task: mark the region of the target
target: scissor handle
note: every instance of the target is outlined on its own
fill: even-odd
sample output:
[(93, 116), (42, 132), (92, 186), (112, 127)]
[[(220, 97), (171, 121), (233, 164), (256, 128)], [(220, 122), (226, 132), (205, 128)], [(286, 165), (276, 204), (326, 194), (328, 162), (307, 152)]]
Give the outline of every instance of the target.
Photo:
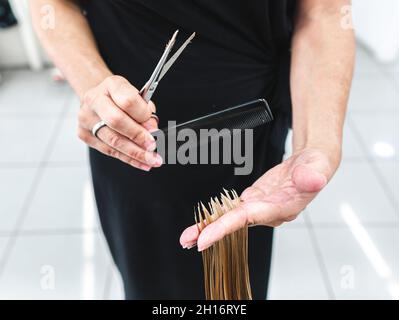
[(150, 84), (146, 84), (141, 90), (140, 93), (144, 100), (148, 103), (151, 99), (153, 95), (156, 90), (159, 83), (158, 81), (157, 81)]
[(184, 50), (194, 37), (195, 33), (192, 34), (185, 42), (176, 52), (173, 56), (168, 62), (166, 61), (176, 41), (177, 33), (178, 35), (178, 29), (169, 42), (161, 58), (147, 83), (145, 85), (140, 91), (140, 93), (144, 100), (148, 103), (151, 99), (160, 81), (174, 63)]

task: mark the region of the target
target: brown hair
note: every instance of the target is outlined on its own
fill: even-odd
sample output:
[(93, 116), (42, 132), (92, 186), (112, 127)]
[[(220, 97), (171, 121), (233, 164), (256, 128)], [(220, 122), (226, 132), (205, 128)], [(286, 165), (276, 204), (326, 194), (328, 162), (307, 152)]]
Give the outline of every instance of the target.
[[(248, 226), (227, 236), (202, 252), (204, 275), (205, 294), (207, 300), (251, 300), (252, 297), (249, 278), (248, 257)], [(232, 209), (236, 208), (240, 203), (240, 199), (234, 190), (229, 192), (224, 189), (224, 194), (221, 194), (220, 198), (211, 199), (207, 209), (202, 203), (198, 204), (198, 209), (195, 215), (195, 219), (200, 232), (210, 223), (215, 221)]]

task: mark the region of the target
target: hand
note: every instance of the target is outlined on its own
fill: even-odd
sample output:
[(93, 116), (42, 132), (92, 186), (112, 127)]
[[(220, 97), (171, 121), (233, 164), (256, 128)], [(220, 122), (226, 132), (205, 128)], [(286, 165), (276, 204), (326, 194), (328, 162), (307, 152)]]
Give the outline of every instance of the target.
[(224, 237), (246, 226), (262, 225), (275, 227), (295, 219), (302, 210), (314, 199), (317, 194), (327, 183), (337, 166), (333, 165), (325, 153), (315, 149), (305, 149), (296, 153), (291, 157), (267, 172), (250, 187), (245, 190), (241, 196), (241, 205), (209, 225), (199, 234), (196, 224), (188, 228), (181, 235), (180, 242), (183, 248), (188, 248), (197, 243), (199, 251), (203, 251)]
[[(140, 95), (138, 90), (128, 82), (125, 78), (118, 76), (109, 77), (96, 87), (90, 90), (85, 94), (81, 108), (79, 112), (79, 124), (78, 137), (91, 147), (107, 155), (118, 159), (132, 166), (143, 170), (148, 171), (153, 167), (158, 167), (162, 165), (162, 158), (157, 154), (153, 152), (156, 147), (156, 142), (150, 132), (157, 130), (157, 121), (151, 117), (151, 113), (155, 111), (155, 105), (151, 102), (147, 104)], [(98, 131), (98, 138), (94, 136), (91, 131), (94, 125), (103, 119), (107, 126), (102, 128)]]

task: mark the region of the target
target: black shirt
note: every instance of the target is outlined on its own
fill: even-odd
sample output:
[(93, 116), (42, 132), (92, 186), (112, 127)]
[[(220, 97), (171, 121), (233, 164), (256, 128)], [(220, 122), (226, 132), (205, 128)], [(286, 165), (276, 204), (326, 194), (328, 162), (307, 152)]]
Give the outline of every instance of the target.
[(161, 83), (153, 99), (157, 105), (161, 120), (187, 120), (206, 113), (214, 108), (220, 108), (247, 101), (254, 98), (266, 98), (275, 112), (290, 113), (289, 76), (289, 53), (295, 0), (254, 0), (248, 1), (234, 0), (89, 0), (84, 2), (88, 18), (102, 55), (113, 72), (127, 77), (138, 89), (144, 84), (150, 75), (168, 40), (176, 29), (180, 30), (179, 40), (183, 41), (190, 34), (195, 31), (197, 35), (193, 42), (166, 77)]

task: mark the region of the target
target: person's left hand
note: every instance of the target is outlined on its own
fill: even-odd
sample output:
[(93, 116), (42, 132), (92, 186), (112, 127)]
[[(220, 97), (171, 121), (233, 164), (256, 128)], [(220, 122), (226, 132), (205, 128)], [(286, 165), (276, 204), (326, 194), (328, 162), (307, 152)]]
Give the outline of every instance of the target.
[(183, 248), (189, 248), (196, 244), (198, 245), (198, 251), (203, 251), (224, 237), (246, 226), (262, 225), (275, 227), (295, 219), (325, 186), (333, 174), (338, 165), (332, 164), (327, 155), (322, 151), (315, 149), (303, 149), (267, 172), (250, 187), (245, 190), (241, 196), (241, 205), (207, 226), (199, 235), (197, 224), (187, 228), (181, 235), (180, 242)]

